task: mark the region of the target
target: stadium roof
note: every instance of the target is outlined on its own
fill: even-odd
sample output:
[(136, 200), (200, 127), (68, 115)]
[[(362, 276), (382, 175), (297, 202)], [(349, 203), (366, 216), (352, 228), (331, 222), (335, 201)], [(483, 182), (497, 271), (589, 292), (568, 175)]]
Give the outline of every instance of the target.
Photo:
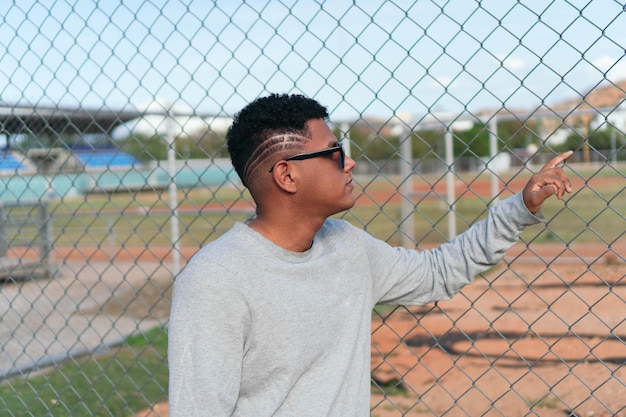
[(131, 120), (142, 117), (144, 113), (138, 111), (118, 110), (103, 108), (94, 109), (35, 106), (10, 105), (0, 102), (0, 133), (5, 135), (22, 134), (47, 135), (96, 133), (101, 134), (109, 134), (116, 127)]

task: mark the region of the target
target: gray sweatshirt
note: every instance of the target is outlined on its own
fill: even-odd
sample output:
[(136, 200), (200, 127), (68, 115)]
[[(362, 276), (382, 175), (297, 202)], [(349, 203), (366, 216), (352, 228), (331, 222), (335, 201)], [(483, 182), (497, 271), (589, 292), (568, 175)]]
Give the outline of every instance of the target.
[(199, 251), (176, 279), (169, 327), (170, 417), (204, 416), (211, 417), (229, 416), (262, 417), (268, 416), (303, 417), (310, 416), (369, 417), (371, 326), (371, 310), (377, 304), (420, 305), (451, 297), (480, 273), (497, 263), (517, 240), (524, 227), (542, 221), (541, 214), (533, 216), (524, 206), (521, 195), (515, 195), (492, 208), (488, 216), (452, 241), (434, 250), (422, 251), (393, 247), (342, 220), (327, 220), (316, 235), (311, 249), (303, 253), (290, 252), (279, 247), (242, 223), (235, 224), (231, 230)]

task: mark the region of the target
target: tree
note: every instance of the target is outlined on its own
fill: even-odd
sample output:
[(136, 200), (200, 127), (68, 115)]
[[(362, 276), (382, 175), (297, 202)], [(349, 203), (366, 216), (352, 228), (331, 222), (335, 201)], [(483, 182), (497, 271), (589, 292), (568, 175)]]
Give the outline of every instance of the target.
[(355, 155), (355, 157), (362, 156), (370, 160), (381, 160), (393, 158), (397, 151), (399, 142), (398, 136), (384, 136), (381, 132), (377, 132), (369, 126), (363, 126), (353, 125), (350, 129), (349, 133), (352, 144), (361, 151), (361, 155)]
[(218, 132), (212, 129), (208, 128), (191, 137), (177, 140), (177, 149), (180, 149), (182, 155), (191, 159), (214, 158), (229, 158), (225, 137), (225, 132)]
[(519, 149), (526, 148), (530, 145), (541, 145), (540, 135), (539, 135), (538, 131), (540, 127), (541, 120), (528, 120), (524, 122), (518, 119), (511, 119), (498, 122), (498, 136), (508, 149)]
[(426, 158), (436, 153), (437, 142), (441, 136), (441, 132), (431, 131), (419, 131), (421, 132), (416, 132), (412, 135), (413, 141), (412, 145), (413, 147), (413, 158), (418, 159)]
[(120, 141), (120, 148), (121, 150), (130, 154), (140, 161), (145, 162), (156, 160), (165, 160), (167, 157), (168, 145), (164, 139), (159, 135), (147, 136), (139, 134), (135, 134)]
[(490, 152), (489, 133), (484, 124), (474, 124), (473, 127), (468, 130), (460, 132), (454, 134), (454, 157), (481, 156), (489, 156)]
[(610, 129), (595, 130), (586, 138), (585, 138), (579, 134), (575, 133), (569, 135), (563, 144), (555, 147), (555, 151), (560, 152), (568, 150), (579, 150), (587, 143), (592, 148), (596, 150), (612, 150), (612, 140), (611, 136), (614, 135), (615, 145), (617, 149), (624, 145), (624, 135), (619, 132), (608, 128)]

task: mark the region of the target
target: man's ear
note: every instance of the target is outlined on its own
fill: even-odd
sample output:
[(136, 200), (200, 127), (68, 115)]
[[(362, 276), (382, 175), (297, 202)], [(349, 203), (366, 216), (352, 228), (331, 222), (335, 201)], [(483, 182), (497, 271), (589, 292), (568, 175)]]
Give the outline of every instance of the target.
[(283, 190), (289, 193), (295, 193), (297, 188), (295, 179), (297, 175), (293, 166), (286, 161), (279, 161), (274, 167), (272, 174), (274, 182)]

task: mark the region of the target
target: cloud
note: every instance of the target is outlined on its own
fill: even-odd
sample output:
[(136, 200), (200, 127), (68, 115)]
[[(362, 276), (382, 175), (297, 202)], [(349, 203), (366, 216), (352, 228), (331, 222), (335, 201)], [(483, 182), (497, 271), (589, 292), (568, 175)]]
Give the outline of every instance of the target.
[(593, 65), (605, 74), (606, 78), (612, 81), (618, 81), (626, 79), (626, 60), (622, 59), (621, 57), (616, 59), (616, 58), (606, 55), (605, 55), (591, 61), (592, 66)]
[(450, 76), (444, 75), (443, 76), (437, 77), (437, 86), (444, 85), (442, 86), (448, 87), (452, 81), (454, 79)]
[(524, 68), (525, 67), (525, 63), (522, 59), (510, 56), (505, 58), (499, 57), (504, 67), (508, 69), (513, 72), (518, 71)]

